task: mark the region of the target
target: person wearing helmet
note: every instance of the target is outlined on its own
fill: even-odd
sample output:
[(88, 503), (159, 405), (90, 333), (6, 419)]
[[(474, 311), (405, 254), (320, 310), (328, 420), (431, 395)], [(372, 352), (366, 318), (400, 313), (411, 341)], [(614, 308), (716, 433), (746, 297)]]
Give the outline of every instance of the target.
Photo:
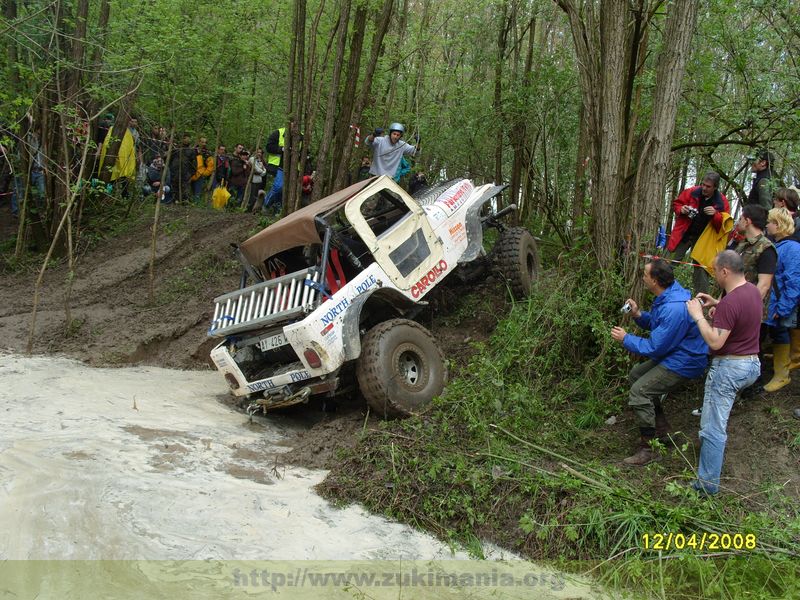
[(413, 146), (401, 139), (405, 131), (403, 124), (395, 122), (389, 126), (389, 136), (383, 136), (383, 130), (378, 128), (366, 138), (366, 144), (372, 146), (373, 152), (373, 158), (369, 172), (373, 175), (388, 175), (393, 178), (404, 155), (414, 155), (418, 149), (419, 135), (415, 136), (417, 145)]

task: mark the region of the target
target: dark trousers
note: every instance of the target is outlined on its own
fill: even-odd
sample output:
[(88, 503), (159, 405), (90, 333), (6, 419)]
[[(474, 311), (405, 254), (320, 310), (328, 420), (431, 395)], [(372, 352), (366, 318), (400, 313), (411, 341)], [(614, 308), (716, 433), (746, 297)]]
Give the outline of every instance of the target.
[(655, 428), (656, 407), (660, 407), (661, 397), (682, 387), (690, 380), (674, 372), (651, 360), (648, 360), (635, 366), (628, 375), (631, 385), (629, 396), (629, 405), (633, 410), (640, 428)]
[[(693, 267), (693, 292), (696, 294), (701, 292), (708, 293), (710, 281), (708, 272), (702, 267)], [(676, 260), (683, 260), (688, 251), (693, 247), (697, 240), (691, 239), (684, 239), (678, 244), (672, 256)]]

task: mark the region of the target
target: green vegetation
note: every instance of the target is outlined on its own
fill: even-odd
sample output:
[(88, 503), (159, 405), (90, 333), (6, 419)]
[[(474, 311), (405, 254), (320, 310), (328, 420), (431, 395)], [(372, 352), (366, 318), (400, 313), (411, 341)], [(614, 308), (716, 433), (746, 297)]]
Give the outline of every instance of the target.
[[(686, 487), (697, 461), (692, 442), (679, 442), (679, 448), (661, 448), (670, 466), (658, 462), (642, 470), (626, 470), (618, 466), (634, 433), (603, 430), (607, 416), (620, 414), (626, 400), (628, 356), (608, 335), (609, 315), (618, 314), (618, 298), (624, 298), (621, 286), (605, 287), (596, 267), (581, 251), (562, 257), (528, 302), (515, 304), (487, 343), (479, 345), (476, 354), (424, 417), (384, 423), (376, 431), (366, 432), (355, 449), (345, 454), (321, 489), (339, 501), (358, 501), (370, 509), (430, 531), (481, 555), (479, 540), (488, 539), (535, 560), (555, 560), (559, 567), (584, 571), (593, 564), (592, 574), (613, 588), (633, 589), (664, 598), (790, 598), (800, 593), (794, 550), (800, 537), (800, 525), (796, 505), (773, 488), (770, 501), (762, 504), (728, 494), (707, 501)], [(751, 533), (757, 537), (757, 550), (740, 554), (698, 549), (703, 533)], [(659, 553), (645, 549), (644, 535), (658, 532), (697, 534), (697, 548)]]

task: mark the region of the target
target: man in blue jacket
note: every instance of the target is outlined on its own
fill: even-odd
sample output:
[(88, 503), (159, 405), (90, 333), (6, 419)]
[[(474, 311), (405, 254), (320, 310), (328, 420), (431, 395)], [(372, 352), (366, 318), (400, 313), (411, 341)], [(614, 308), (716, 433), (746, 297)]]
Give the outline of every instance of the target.
[(670, 428), (664, 413), (661, 401), (665, 395), (678, 389), (692, 379), (702, 376), (707, 365), (708, 347), (700, 334), (696, 324), (688, 315), (686, 304), (692, 295), (675, 280), (672, 268), (665, 260), (657, 259), (645, 265), (643, 279), (645, 286), (655, 297), (650, 312), (641, 311), (634, 299), (628, 299), (631, 309), (631, 315), (638, 326), (651, 331), (648, 338), (632, 335), (619, 326), (611, 329), (611, 336), (629, 351), (644, 356), (649, 360), (634, 367), (630, 373), (631, 388), (629, 402), (638, 420), (641, 438), (637, 452), (623, 461), (626, 465), (643, 466), (657, 459), (658, 455), (650, 443), (656, 438), (667, 439)]

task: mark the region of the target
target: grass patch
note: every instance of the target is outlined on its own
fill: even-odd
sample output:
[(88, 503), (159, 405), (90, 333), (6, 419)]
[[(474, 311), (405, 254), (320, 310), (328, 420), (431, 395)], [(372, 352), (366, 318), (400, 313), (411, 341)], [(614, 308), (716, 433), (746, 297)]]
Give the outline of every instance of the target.
[[(795, 554), (800, 533), (797, 507), (774, 490), (769, 504), (755, 505), (746, 498), (726, 494), (711, 500), (699, 497), (686, 486), (696, 465), (696, 450), (690, 443), (662, 451), (672, 459), (669, 468), (658, 462), (643, 469), (626, 470), (618, 466), (631, 441), (604, 429), (607, 417), (620, 413), (626, 402), (630, 356), (610, 339), (609, 330), (618, 313), (618, 299), (626, 297), (618, 283), (604, 284), (590, 260), (578, 254), (563, 258), (543, 280), (529, 301), (515, 304), (494, 332), (424, 417), (383, 423), (375, 430), (365, 432), (353, 450), (346, 450), (320, 490), (339, 502), (358, 502), (372, 510), (429, 531), (480, 556), (480, 540), (488, 539), (531, 559), (554, 561), (566, 569), (588, 570), (612, 589), (630, 589), (659, 598), (800, 598)], [(757, 542), (754, 550), (698, 548), (701, 534), (752, 534)], [(654, 551), (646, 547), (646, 537), (661, 532), (696, 534), (694, 549)]]

